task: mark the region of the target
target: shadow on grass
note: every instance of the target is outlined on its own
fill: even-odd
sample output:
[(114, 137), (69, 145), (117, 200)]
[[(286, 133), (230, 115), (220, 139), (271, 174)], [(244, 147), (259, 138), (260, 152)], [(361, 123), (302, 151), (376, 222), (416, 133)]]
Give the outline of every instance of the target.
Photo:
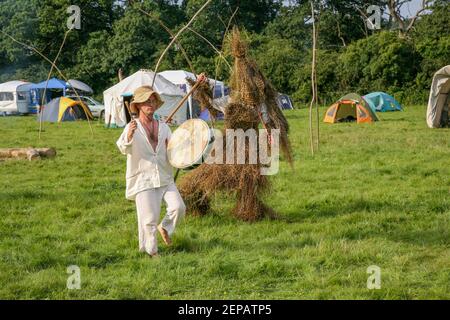
[(179, 235), (173, 239), (173, 244), (165, 250), (171, 253), (186, 252), (190, 253), (199, 252), (206, 252), (218, 247), (229, 250), (235, 250), (236, 248), (235, 244), (216, 237), (209, 239), (198, 239), (194, 237), (187, 235)]
[(311, 219), (326, 218), (332, 218), (343, 215), (352, 214), (352, 213), (365, 211), (369, 213), (372, 212), (377, 212), (383, 210), (397, 210), (401, 207), (399, 206), (379, 201), (371, 201), (360, 199), (356, 200), (350, 200), (346, 203), (327, 202), (329, 201), (307, 203), (303, 206), (299, 206), (288, 211), (280, 212), (280, 218), (278, 219), (290, 223), (304, 222)]
[(5, 202), (9, 202), (23, 200), (32, 200), (43, 199), (54, 200), (58, 197), (53, 193), (45, 192), (37, 190), (22, 190), (24, 191), (8, 192), (0, 192), (0, 199)]
[[(415, 225), (415, 216), (408, 216), (408, 213), (413, 212), (417, 214), (432, 215), (438, 219), (446, 213), (450, 212), (450, 207), (442, 203), (433, 203), (423, 204), (419, 209), (417, 203), (412, 203), (408, 204), (391, 201), (383, 201), (359, 199), (352, 199), (345, 203), (334, 203), (325, 201), (321, 202), (310, 203), (292, 210), (283, 212), (278, 220), (287, 223), (309, 223), (313, 222), (322, 223), (330, 223), (330, 220), (342, 216), (350, 215), (358, 213), (367, 215), (367, 220), (355, 219), (354, 226), (348, 225), (342, 225), (342, 231), (338, 233), (338, 237), (345, 239), (356, 240), (367, 238), (381, 238), (397, 242), (401, 242), (421, 246), (429, 245), (448, 246), (450, 242), (450, 234), (448, 225), (442, 224), (431, 224), (433, 219), (426, 221), (421, 220), (421, 225)], [(369, 227), (359, 227), (363, 224), (369, 224)], [(441, 220), (446, 221), (445, 216)]]
[[(426, 230), (414, 230), (402, 229), (398, 227), (392, 232), (391, 232), (386, 236), (378, 234), (378, 236), (386, 238), (392, 241), (399, 242), (421, 246), (442, 246), (448, 248), (450, 245), (450, 234), (448, 230), (434, 228)], [(377, 236), (374, 232), (372, 236)]]
[(125, 260), (126, 260), (126, 256), (124, 254), (120, 253), (102, 252), (93, 251), (89, 253), (89, 254), (87, 262), (87, 266), (90, 268), (102, 269), (107, 267), (107, 266), (116, 264)]

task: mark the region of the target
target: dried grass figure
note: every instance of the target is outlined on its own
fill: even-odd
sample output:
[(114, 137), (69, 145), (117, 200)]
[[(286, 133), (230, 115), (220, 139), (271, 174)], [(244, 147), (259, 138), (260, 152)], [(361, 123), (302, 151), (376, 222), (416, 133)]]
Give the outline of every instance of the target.
[[(218, 112), (212, 105), (213, 99), (213, 91), (208, 82), (202, 82), (197, 88), (194, 92), (193, 95), (193, 99), (195, 99), (200, 105), (202, 109), (202, 110), (206, 108), (209, 112), (213, 120), (213, 121), (217, 118)], [(188, 77), (186, 79), (192, 88), (196, 83), (197, 82), (192, 79)]]
[[(245, 221), (254, 221), (263, 217), (275, 217), (277, 213), (261, 201), (262, 196), (270, 190), (269, 176), (261, 175), (261, 163), (249, 164), (249, 150), (248, 141), (246, 141), (245, 156), (246, 164), (203, 164), (185, 175), (181, 181), (179, 188), (190, 212), (195, 215), (206, 215), (210, 207), (210, 198), (216, 191), (223, 191), (235, 194), (236, 198), (236, 204), (233, 210), (234, 216)], [(247, 130), (251, 128), (258, 130), (261, 119), (261, 113), (266, 112), (267, 120), (264, 126), (268, 129), (280, 129), (280, 143), (281, 149), (288, 161), (292, 164), (292, 154), (288, 138), (288, 124), (276, 101), (277, 93), (260, 71), (255, 62), (247, 56), (247, 44), (242, 40), (238, 29), (234, 28), (231, 34), (231, 53), (234, 58), (234, 66), (230, 84), (231, 88), (231, 100), (225, 109), (225, 116), (224, 129), (240, 129)], [(207, 108), (207, 100), (211, 97), (204, 88), (197, 97)], [(210, 102), (207, 110), (213, 109)], [(235, 143), (235, 156), (237, 151)], [(225, 142), (224, 149), (227, 147)]]

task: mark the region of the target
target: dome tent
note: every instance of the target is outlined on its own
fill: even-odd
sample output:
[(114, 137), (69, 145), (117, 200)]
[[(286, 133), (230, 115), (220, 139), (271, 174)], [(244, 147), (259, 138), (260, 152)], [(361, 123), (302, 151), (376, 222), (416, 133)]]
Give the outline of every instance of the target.
[(395, 99), (395, 98), (386, 93), (382, 92), (373, 92), (362, 97), (364, 98), (364, 99), (369, 105), (372, 109), (373, 110), (380, 112), (393, 111), (401, 111), (403, 110), (401, 106)]
[(72, 121), (84, 119), (94, 119), (88, 107), (84, 103), (80, 101), (76, 101), (65, 97), (61, 97), (52, 100), (42, 107), (41, 112), (37, 118), (38, 121), (57, 122), (68, 121)]
[(363, 98), (359, 95), (355, 93), (351, 93), (344, 96), (331, 106), (327, 110), (323, 121), (327, 123), (332, 123), (354, 121), (358, 123), (371, 123), (379, 120), (375, 113)]

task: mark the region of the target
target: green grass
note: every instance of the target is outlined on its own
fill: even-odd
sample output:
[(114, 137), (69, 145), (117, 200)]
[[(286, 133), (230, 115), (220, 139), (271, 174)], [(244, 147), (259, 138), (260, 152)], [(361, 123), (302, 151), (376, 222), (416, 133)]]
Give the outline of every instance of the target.
[[(178, 229), (171, 248), (160, 245), (161, 259), (153, 260), (138, 252), (135, 204), (125, 199), (125, 157), (118, 153), (115, 142), (122, 130), (104, 128), (100, 123), (93, 123), (93, 137), (86, 122), (55, 124), (44, 124), (42, 139), (38, 140), (38, 125), (33, 117), (0, 117), (0, 147), (53, 146), (59, 152), (54, 160), (0, 162), (1, 189), (0, 194), (0, 298), (7, 299), (267, 299), (450, 299), (450, 133), (448, 129), (433, 130), (426, 127), (424, 106), (414, 106), (403, 112), (379, 114), (383, 121), (371, 125), (350, 123), (331, 125), (321, 123), (320, 152), (312, 157), (309, 150), (307, 109), (286, 112), (292, 129), (291, 138), (295, 152), (295, 171), (282, 162), (280, 173), (272, 178), (273, 191), (265, 200), (281, 214), (279, 220), (248, 223), (235, 220), (231, 215), (232, 197), (217, 196), (211, 215), (201, 218), (187, 217)], [(68, 290), (66, 267), (77, 264), (81, 269), (81, 290)], [(367, 269), (371, 264), (381, 267), (381, 290), (367, 290)]]

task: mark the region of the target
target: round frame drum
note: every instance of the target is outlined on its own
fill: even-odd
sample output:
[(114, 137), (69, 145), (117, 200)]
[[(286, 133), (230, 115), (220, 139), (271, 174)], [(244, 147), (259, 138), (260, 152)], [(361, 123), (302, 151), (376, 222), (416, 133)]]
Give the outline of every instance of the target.
[(200, 119), (190, 119), (181, 124), (173, 133), (168, 142), (167, 152), (169, 163), (174, 167), (180, 169), (192, 169), (204, 162), (204, 160), (209, 154), (213, 145), (214, 139), (214, 131), (210, 129), (207, 123)]

